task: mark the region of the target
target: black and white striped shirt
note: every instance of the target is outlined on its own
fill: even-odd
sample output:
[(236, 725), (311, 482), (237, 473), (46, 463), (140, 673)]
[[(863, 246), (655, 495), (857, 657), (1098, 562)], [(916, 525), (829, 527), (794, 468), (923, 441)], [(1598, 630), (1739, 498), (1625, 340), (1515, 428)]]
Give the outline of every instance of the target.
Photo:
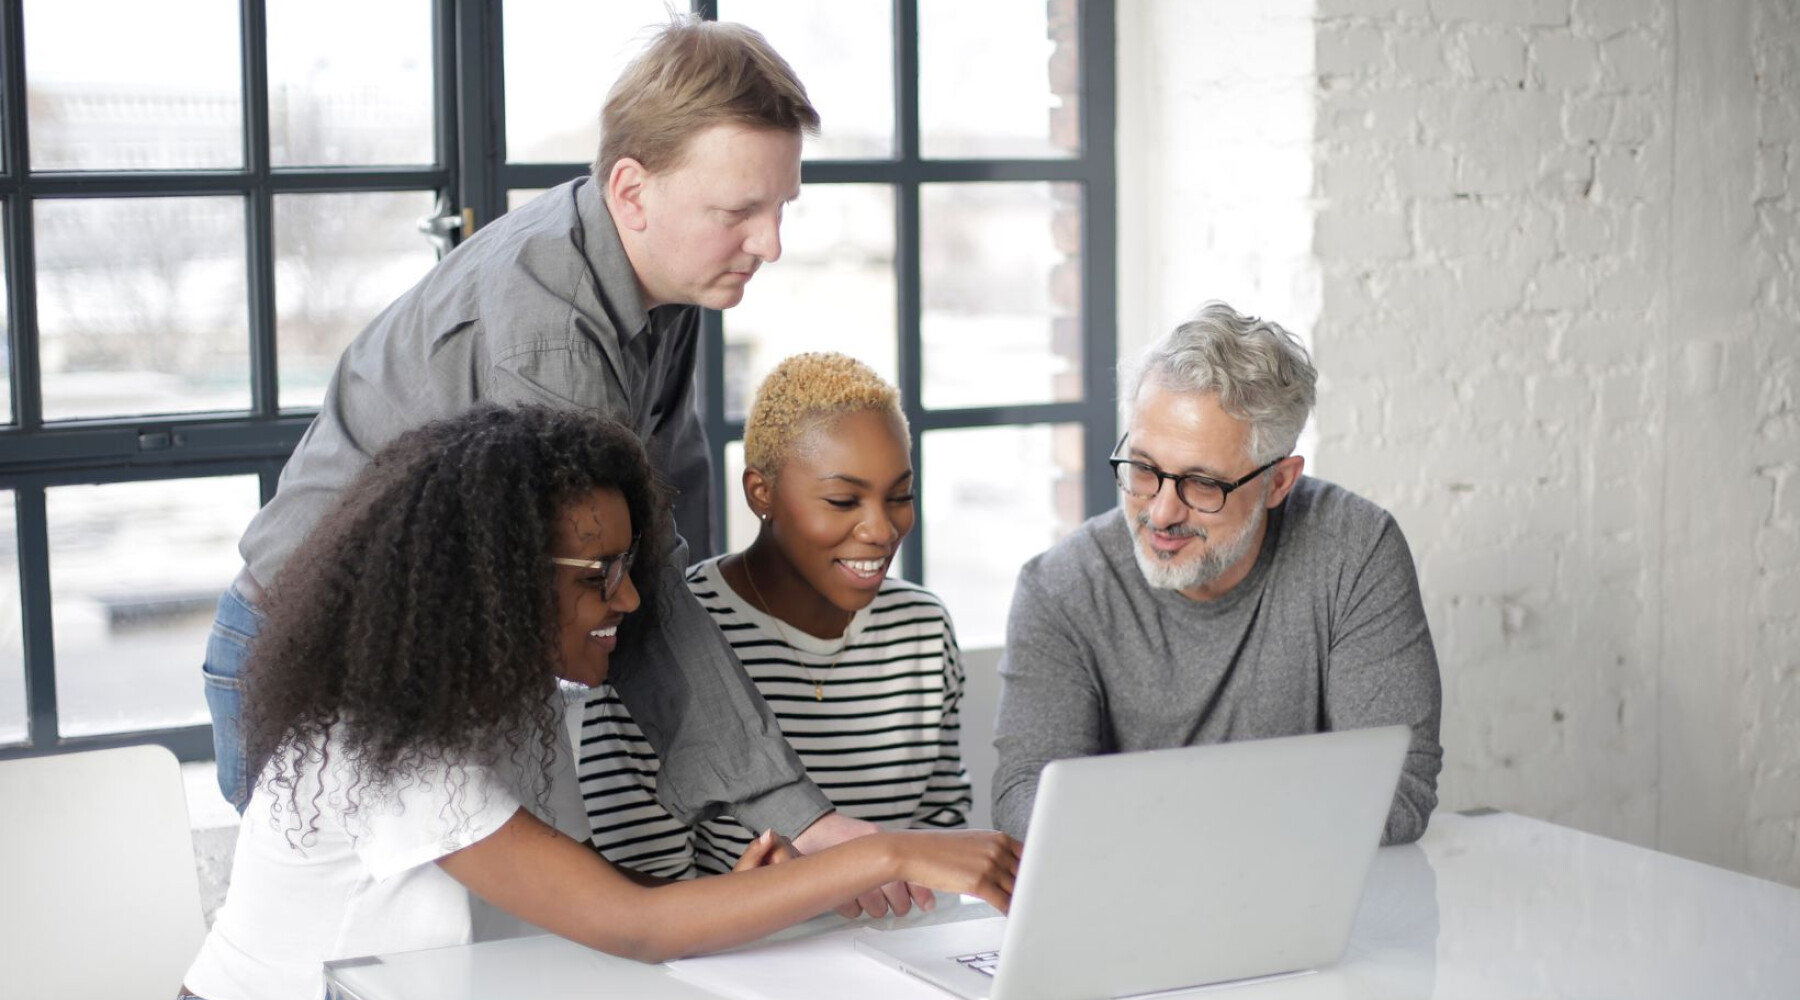
[[(843, 640), (822, 640), (788, 626), (783, 634), (774, 619), (753, 608), (723, 581), (716, 558), (690, 568), (687, 585), (723, 631), (813, 780), (842, 813), (892, 829), (965, 826), (972, 793), (961, 761), (959, 711), (964, 676), (948, 613), (933, 593), (895, 577), (884, 580), (874, 601), (854, 616)], [(577, 771), (595, 845), (614, 863), (652, 874), (674, 877), (728, 871), (755, 834), (727, 815), (689, 830), (667, 813), (655, 799), (658, 762), (652, 749), (610, 686), (602, 686), (584, 707)]]

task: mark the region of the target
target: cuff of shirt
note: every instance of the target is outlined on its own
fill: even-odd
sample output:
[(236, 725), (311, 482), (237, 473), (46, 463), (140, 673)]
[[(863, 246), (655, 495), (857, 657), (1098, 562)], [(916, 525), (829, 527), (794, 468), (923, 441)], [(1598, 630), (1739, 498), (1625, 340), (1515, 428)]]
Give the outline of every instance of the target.
[(811, 781), (799, 780), (733, 805), (733, 816), (754, 833), (770, 828), (790, 839), (796, 837), (820, 817), (835, 807)]

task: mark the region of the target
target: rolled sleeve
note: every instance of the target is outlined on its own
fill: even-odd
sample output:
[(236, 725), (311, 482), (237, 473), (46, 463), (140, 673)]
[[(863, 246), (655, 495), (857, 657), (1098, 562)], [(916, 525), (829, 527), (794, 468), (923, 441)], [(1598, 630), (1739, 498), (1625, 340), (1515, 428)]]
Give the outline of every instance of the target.
[[(666, 810), (690, 827), (727, 811), (755, 829), (772, 828), (792, 838), (832, 807), (822, 792), (811, 782), (763, 699), (742, 668), (722, 633), (688, 588), (672, 560), (657, 577), (663, 621), (620, 645), (610, 680), (661, 761), (657, 794)], [(673, 560), (685, 559), (685, 546), (677, 545)]]
[(1347, 596), (1333, 630), (1325, 705), (1328, 726), (1334, 730), (1405, 724), (1411, 728), (1412, 736), (1384, 832), (1384, 844), (1410, 843), (1423, 835), (1437, 802), (1436, 786), (1443, 755), (1440, 743), (1441, 683), (1438, 664), (1410, 552), (1398, 526), (1389, 517), (1368, 557), (1348, 582)]

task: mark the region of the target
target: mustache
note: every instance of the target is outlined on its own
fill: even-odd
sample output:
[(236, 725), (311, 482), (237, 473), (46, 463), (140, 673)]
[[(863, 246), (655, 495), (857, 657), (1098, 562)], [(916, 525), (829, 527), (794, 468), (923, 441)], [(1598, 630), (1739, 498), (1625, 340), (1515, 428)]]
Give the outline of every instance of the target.
[(1136, 515), (1135, 519), (1140, 529), (1152, 529), (1157, 530), (1166, 535), (1177, 537), (1194, 537), (1203, 541), (1209, 538), (1205, 528), (1198, 525), (1175, 525), (1165, 528), (1154, 528), (1150, 521), (1148, 511)]

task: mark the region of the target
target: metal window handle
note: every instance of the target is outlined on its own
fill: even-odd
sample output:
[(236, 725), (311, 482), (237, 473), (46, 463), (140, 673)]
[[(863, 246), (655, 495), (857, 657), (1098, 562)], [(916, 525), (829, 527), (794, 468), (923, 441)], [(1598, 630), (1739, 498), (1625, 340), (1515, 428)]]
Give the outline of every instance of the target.
[(464, 208), (457, 212), (447, 194), (440, 193), (432, 215), (420, 218), (417, 223), (417, 228), (434, 247), (440, 259), (449, 253), (457, 244), (459, 235), (466, 236), (473, 233), (475, 226), (473, 209)]

